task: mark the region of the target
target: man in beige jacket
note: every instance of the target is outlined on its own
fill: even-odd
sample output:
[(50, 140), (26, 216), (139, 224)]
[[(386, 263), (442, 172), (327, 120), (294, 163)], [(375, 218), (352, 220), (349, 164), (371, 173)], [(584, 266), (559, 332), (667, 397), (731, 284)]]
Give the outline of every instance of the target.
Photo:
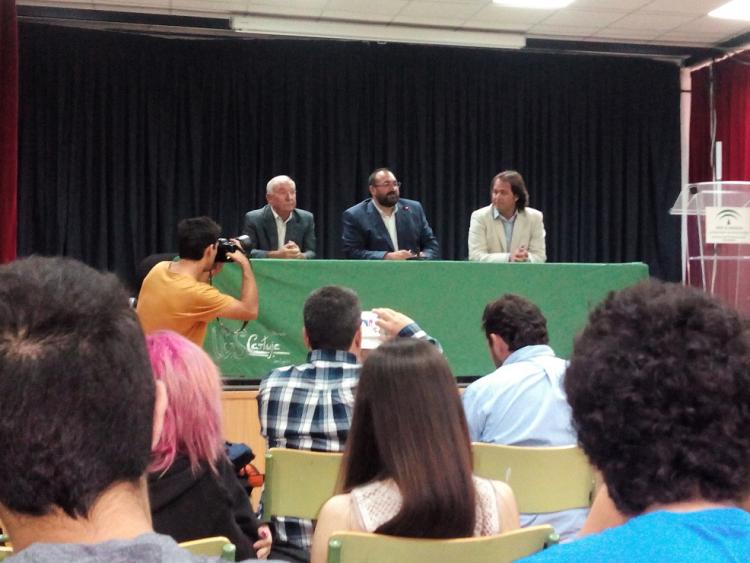
[(542, 263), (546, 261), (545, 232), (542, 212), (527, 206), (529, 198), (523, 178), (518, 172), (510, 170), (499, 173), (493, 179), (491, 185), (491, 204), (473, 212), (471, 218), (468, 238), (469, 260), (487, 262), (523, 262)]

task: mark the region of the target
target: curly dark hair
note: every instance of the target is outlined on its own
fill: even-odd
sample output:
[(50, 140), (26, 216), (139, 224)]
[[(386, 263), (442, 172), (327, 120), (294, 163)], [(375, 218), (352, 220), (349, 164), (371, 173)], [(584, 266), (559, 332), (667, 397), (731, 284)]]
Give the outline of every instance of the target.
[(497, 334), (504, 340), (511, 352), (526, 346), (544, 344), (548, 344), (548, 334), (546, 320), (539, 307), (527, 299), (515, 294), (505, 294), (500, 298), (487, 304), (483, 313), (482, 327), (488, 340), (491, 334)]
[(736, 312), (703, 292), (675, 284), (650, 281), (611, 294), (591, 313), (588, 324), (576, 341), (564, 383), (579, 442), (593, 464), (601, 471), (615, 505), (623, 514), (637, 515), (656, 503), (670, 503), (699, 498), (711, 502), (737, 501), (750, 492), (750, 335)]

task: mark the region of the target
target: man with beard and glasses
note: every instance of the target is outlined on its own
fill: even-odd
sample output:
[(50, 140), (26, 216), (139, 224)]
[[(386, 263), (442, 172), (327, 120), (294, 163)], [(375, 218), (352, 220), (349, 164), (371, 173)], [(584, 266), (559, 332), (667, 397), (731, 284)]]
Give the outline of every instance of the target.
[(342, 249), (346, 258), (359, 259), (375, 259), (400, 260), (420, 258), (427, 259), (439, 259), (440, 255), (439, 244), (428, 222), (421, 204), (417, 201), (400, 198), (399, 188), (401, 184), (388, 168), (379, 168), (370, 174), (368, 184), (371, 197), (346, 210), (343, 215), (342, 238)]

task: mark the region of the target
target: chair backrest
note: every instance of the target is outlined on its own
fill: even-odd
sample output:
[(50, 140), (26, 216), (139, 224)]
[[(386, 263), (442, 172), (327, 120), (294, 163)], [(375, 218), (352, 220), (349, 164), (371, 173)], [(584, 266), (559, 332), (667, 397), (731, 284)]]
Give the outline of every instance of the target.
[(234, 562), (236, 555), (236, 546), (231, 543), (229, 539), (223, 536), (211, 537), (182, 542), (178, 545), (195, 555), (207, 557), (219, 557), (224, 561)]
[(520, 512), (525, 513), (545, 513), (577, 508), (585, 508), (591, 505), (595, 483), (593, 471), (584, 453), (576, 446), (534, 448), (480, 443), (473, 443), (474, 473), (482, 477), (506, 482), (513, 490)]
[(0, 544), (5, 544), (0, 546), (0, 561), (1, 561), (13, 555), (13, 548), (7, 543), (10, 541), (7, 534), (0, 534)]
[(266, 452), (265, 461), (266, 476), (263, 497), (263, 516), (267, 521), (272, 516), (289, 516), (308, 519), (315, 519), (321, 507), (334, 493), (343, 454), (339, 453), (317, 452), (280, 448), (272, 448)]
[(492, 536), (454, 539), (437, 539), (407, 538), (360, 532), (336, 532), (330, 537), (328, 551), (327, 563), (389, 563), (395, 561), (407, 561), (411, 563), (455, 563), (461, 561), (476, 563), (501, 563), (510, 562), (535, 553), (547, 546), (557, 543), (557, 537), (550, 525), (536, 526)]

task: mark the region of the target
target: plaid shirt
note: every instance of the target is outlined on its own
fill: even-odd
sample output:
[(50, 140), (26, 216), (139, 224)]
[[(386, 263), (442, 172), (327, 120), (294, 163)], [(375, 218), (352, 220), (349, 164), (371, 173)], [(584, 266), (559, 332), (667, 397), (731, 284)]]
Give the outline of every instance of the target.
[[(361, 367), (355, 355), (344, 351), (314, 350), (308, 353), (308, 362), (297, 366), (288, 366), (275, 369), (261, 382), (258, 395), (258, 402), (262, 434), (266, 437), (268, 448), (281, 447), (317, 451), (342, 452), (351, 423), (355, 390), (359, 378)], [(279, 517), (273, 519), (276, 527), (278, 542), (291, 544), (295, 547), (309, 551), (313, 532), (312, 520)], [(399, 337), (411, 337), (428, 340), (442, 350), (439, 343), (424, 332), (415, 322), (399, 331)]]

